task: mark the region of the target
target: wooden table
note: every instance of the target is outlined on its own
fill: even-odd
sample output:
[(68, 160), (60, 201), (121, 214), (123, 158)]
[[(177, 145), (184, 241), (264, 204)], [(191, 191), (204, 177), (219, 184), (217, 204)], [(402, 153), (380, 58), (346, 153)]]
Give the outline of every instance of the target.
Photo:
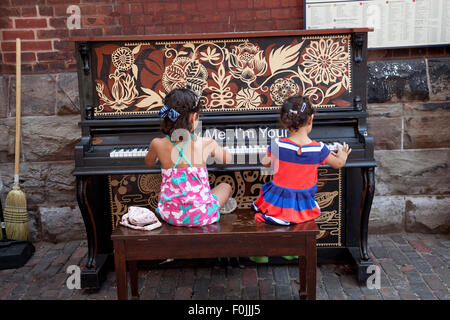
[(111, 235), (114, 246), (115, 270), (117, 285), (117, 293), (118, 299), (123, 300), (127, 299), (127, 262), (129, 267), (132, 298), (138, 298), (138, 281), (137, 260), (210, 258), (219, 257), (279, 256), (295, 255), (299, 257), (299, 268), (300, 284), (299, 295), (300, 299), (316, 299), (316, 273), (317, 261), (316, 236), (318, 229), (314, 221), (288, 226), (276, 226), (254, 221), (254, 213), (249, 210), (238, 210), (233, 214), (222, 215), (218, 223), (201, 227), (178, 227), (162, 222), (162, 227), (151, 231), (141, 231), (120, 226)]

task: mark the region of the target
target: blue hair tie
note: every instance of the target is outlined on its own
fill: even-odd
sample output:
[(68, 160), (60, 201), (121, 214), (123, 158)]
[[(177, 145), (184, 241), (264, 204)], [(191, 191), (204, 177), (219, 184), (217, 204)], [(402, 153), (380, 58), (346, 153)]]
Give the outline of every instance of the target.
[(167, 107), (169, 106), (164, 105), (161, 109), (158, 114), (158, 117), (163, 118), (165, 118), (167, 115), (171, 121), (174, 122), (177, 120), (180, 115), (180, 113), (179, 113), (172, 108)]

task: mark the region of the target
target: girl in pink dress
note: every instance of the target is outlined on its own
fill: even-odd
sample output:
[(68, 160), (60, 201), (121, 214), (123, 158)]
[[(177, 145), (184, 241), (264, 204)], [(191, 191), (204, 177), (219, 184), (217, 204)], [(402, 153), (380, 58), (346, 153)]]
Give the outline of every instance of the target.
[(190, 227), (207, 225), (217, 222), (220, 217), (219, 208), (225, 204), (232, 194), (232, 187), (228, 184), (222, 183), (211, 190), (208, 177), (208, 171), (206, 167), (206, 162), (209, 156), (215, 157), (224, 164), (232, 161), (231, 155), (214, 140), (210, 138), (195, 136), (194, 131), (199, 122), (200, 100), (196, 93), (188, 89), (175, 89), (167, 94), (164, 100), (164, 105), (159, 114), (162, 119), (161, 129), (165, 136), (164, 138), (156, 138), (151, 141), (145, 160), (146, 166), (152, 166), (159, 160), (161, 164), (161, 174), (162, 178), (160, 199), (156, 211), (163, 220), (173, 225)]

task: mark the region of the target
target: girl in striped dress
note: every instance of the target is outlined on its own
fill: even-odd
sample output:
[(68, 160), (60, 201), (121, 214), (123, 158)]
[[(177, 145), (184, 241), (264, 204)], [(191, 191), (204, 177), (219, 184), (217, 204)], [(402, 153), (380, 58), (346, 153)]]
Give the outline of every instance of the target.
[(294, 96), (287, 99), (281, 108), (280, 119), (283, 126), (290, 131), (289, 138), (280, 138), (273, 141), (269, 147), (267, 154), (262, 161), (267, 168), (274, 164), (274, 170), (273, 180), (263, 185), (258, 198), (251, 206), (256, 212), (254, 220), (271, 224), (286, 225), (305, 222), (317, 218), (321, 213), (318, 203), (314, 200), (317, 189), (317, 166), (326, 164), (333, 168), (340, 168), (344, 166), (351, 150), (346, 143), (335, 153), (330, 151), (323, 143), (311, 140), (308, 136), (312, 129), (314, 110), (308, 99), (298, 96)]

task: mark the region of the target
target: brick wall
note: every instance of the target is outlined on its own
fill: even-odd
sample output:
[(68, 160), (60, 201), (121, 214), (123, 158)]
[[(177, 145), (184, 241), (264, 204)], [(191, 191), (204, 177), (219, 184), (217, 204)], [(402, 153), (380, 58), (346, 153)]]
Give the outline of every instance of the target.
[[(298, 29), (302, 29), (304, 25), (303, 14), (303, 0), (159, 0), (10, 0), (0, 0), (0, 22), (1, 36), (0, 57), (0, 73), (15, 73), (15, 37), (23, 38), (22, 51), (23, 73), (74, 71), (76, 67), (73, 55), (74, 44), (68, 40), (72, 36), (94, 36), (190, 33)], [(369, 60), (383, 59), (450, 55), (450, 47), (383, 50), (370, 51)], [(67, 19), (73, 13), (67, 9), (72, 5), (76, 5), (81, 9), (80, 29), (68, 30)]]
[[(73, 56), (74, 45), (68, 39), (72, 36), (97, 36), (120, 35), (222, 32), (265, 30), (298, 29), (303, 27), (302, 11), (303, 7), (303, 0), (171, 0), (160, 1), (156, 0), (51, 0), (0, 0), (0, 10), (2, 15), (0, 19), (1, 39), (1, 73), (14, 73), (15, 51), (15, 37), (23, 38), (23, 55), (24, 73), (71, 71), (75, 70), (75, 62)], [(81, 29), (68, 30), (67, 19), (71, 14), (66, 11), (70, 5), (77, 5), (81, 10)]]

